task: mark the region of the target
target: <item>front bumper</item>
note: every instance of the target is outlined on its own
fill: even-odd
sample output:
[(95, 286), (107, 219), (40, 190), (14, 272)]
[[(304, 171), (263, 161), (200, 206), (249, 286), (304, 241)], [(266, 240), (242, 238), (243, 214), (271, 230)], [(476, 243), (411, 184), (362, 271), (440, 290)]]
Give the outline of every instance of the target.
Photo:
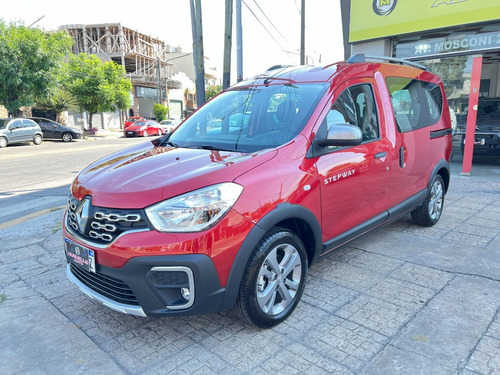
[[(137, 316), (167, 316), (172, 315), (181, 316), (205, 314), (221, 310), (225, 295), (225, 288), (221, 287), (213, 262), (208, 256), (201, 254), (188, 254), (184, 255), (154, 256), (132, 258), (123, 267), (118, 269), (97, 264), (95, 274), (72, 264), (67, 266), (67, 277), (83, 292), (91, 298), (116, 311)], [(182, 289), (189, 291), (189, 300), (183, 297)]]

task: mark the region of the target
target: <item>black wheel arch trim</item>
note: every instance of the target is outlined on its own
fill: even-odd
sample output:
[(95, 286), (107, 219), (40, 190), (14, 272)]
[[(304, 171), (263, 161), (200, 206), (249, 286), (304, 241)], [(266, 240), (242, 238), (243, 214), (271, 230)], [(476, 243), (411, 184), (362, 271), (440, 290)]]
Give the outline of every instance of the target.
[[(433, 181), (435, 176), (439, 173), (443, 179), (445, 186), (445, 193), (447, 193), (449, 187), (450, 181), (450, 167), (449, 162), (443, 159), (440, 159), (433, 169), (428, 182), (427, 189), (430, 190)], [(438, 172), (442, 171), (442, 169), (446, 171), (446, 176)]]
[(238, 252), (232, 265), (226, 287), (226, 291), (223, 306), (223, 311), (232, 308), (236, 302), (240, 288), (241, 280), (244, 270), (253, 251), (265, 234), (279, 223), (288, 220), (301, 220), (307, 224), (311, 230), (314, 240), (314, 245), (313, 249), (305, 249), (312, 252), (309, 265), (310, 266), (315, 263), (318, 259), (321, 253), (321, 227), (316, 217), (310, 210), (303, 206), (287, 203), (283, 203), (278, 205), (275, 209), (262, 218), (254, 227), (246, 237)]

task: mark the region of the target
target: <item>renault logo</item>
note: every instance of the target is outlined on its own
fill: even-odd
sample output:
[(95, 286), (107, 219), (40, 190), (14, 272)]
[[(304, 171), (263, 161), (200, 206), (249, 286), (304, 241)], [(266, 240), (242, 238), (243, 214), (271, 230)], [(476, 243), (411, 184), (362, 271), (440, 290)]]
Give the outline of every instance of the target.
[(80, 233), (85, 234), (85, 231), (87, 227), (88, 222), (89, 222), (91, 198), (87, 197), (81, 201), (75, 213), (76, 215), (76, 222), (78, 226), (78, 229)]
[(397, 2), (397, 0), (373, 0), (373, 9), (376, 14), (382, 16), (386, 16), (392, 12), (396, 6)]

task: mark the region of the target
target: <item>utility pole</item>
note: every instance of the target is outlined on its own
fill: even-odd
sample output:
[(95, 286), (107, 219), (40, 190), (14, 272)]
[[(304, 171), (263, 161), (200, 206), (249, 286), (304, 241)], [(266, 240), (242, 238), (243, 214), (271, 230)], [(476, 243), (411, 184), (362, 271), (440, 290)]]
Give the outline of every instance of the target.
[(193, 53), (195, 69), (196, 85), (196, 90), (197, 108), (201, 107), (205, 102), (205, 91), (204, 68), (203, 40), (202, 21), (201, 0), (190, 0), (191, 8), (192, 31), (193, 35)]
[(301, 35), (300, 56), (300, 65), (305, 65), (305, 0), (301, 0)]
[(231, 59), (232, 33), (232, 22), (233, 4), (233, 0), (226, 0), (225, 5), (225, 24), (224, 47), (223, 75), (222, 89), (227, 89), (230, 85)]
[(237, 44), (237, 82), (243, 81), (243, 61), (242, 38), (242, 33), (241, 10), (241, 0), (236, 0), (236, 22)]
[(161, 104), (161, 81), (160, 62), (160, 57), (158, 57), (157, 60), (156, 72), (157, 84), (157, 103), (160, 104)]

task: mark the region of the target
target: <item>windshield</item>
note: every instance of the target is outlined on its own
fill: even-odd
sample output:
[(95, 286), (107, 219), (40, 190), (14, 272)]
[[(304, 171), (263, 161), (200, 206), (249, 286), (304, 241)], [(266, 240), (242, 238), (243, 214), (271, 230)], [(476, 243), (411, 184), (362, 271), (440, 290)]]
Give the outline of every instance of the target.
[(141, 127), (145, 125), (146, 123), (143, 121), (137, 121), (130, 125), (131, 126), (139, 126)]
[(264, 149), (277, 147), (289, 141), (299, 134), (307, 122), (319, 99), (329, 84), (324, 83), (288, 84), (263, 86), (227, 91), (212, 100), (186, 120), (181, 127), (176, 130), (168, 140), (172, 144), (179, 147), (194, 148), (216, 149), (233, 151), (252, 152)]

